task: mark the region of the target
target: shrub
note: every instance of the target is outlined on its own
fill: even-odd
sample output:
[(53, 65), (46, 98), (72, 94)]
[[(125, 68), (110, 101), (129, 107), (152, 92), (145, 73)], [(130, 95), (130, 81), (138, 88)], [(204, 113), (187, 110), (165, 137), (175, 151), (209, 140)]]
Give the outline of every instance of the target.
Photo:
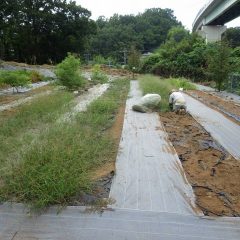
[(228, 77), (231, 71), (230, 60), (230, 49), (227, 45), (227, 44), (223, 42), (219, 42), (219, 43), (212, 44), (212, 48), (209, 52), (208, 65), (208, 71), (209, 79), (215, 81), (218, 91), (222, 91), (224, 84), (228, 79)]
[(80, 65), (80, 60), (70, 54), (68, 54), (68, 55), (61, 63), (57, 65), (55, 73), (56, 73), (57, 77), (62, 85), (72, 90), (74, 89), (78, 89), (78, 88), (83, 86), (85, 82), (84, 81), (83, 77), (81, 76), (79, 71)]
[(1, 76), (1, 72), (0, 75), (0, 87), (4, 86), (4, 82), (2, 77)]
[(165, 77), (169, 77), (173, 75), (174, 75), (173, 64), (173, 62), (172, 62), (167, 59), (162, 59), (160, 60), (159, 61), (159, 62), (152, 66), (151, 72), (157, 75), (159, 75)]
[(141, 65), (141, 71), (145, 73), (150, 73), (152, 69), (152, 67), (156, 64), (161, 60), (161, 56), (158, 54), (153, 54), (143, 60), (142, 64)]
[(32, 72), (31, 70), (30, 79), (32, 83), (40, 82), (44, 80), (44, 77), (37, 71), (33, 70)]
[(94, 57), (93, 60), (94, 64), (106, 64), (107, 62), (107, 61), (103, 56), (99, 55), (98, 55)]
[(19, 89), (17, 88), (21, 87), (26, 86), (30, 83), (30, 79), (29, 75), (30, 73), (25, 70), (19, 70), (15, 71), (1, 71), (0, 74), (0, 83), (9, 85), (17, 90), (17, 93)]
[(229, 78), (227, 82), (225, 83), (225, 87), (228, 91), (237, 93), (238, 95), (240, 92), (240, 74), (238, 73), (231, 73), (229, 76)]
[(135, 47), (131, 47), (129, 56), (128, 57), (128, 66), (130, 70), (134, 71), (138, 71), (140, 66), (140, 57), (141, 55), (139, 51), (137, 51)]
[(178, 88), (183, 88), (185, 90), (194, 90), (196, 89), (195, 85), (194, 85), (188, 80), (184, 78), (173, 78), (168, 80), (172, 83), (171, 84), (175, 86), (175, 88), (180, 89)]
[(107, 82), (108, 80), (107, 74), (106, 76), (101, 70), (100, 65), (96, 64), (95, 66), (94, 64), (93, 71), (91, 78), (93, 82), (97, 84), (97, 83), (101, 83), (102, 84)]

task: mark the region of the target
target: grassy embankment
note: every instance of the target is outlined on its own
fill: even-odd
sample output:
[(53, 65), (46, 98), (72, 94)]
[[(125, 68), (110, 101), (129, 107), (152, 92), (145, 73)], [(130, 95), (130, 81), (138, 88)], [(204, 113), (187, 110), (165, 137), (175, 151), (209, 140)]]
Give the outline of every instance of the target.
[(182, 88), (185, 90), (195, 89), (195, 86), (190, 82), (186, 79), (182, 78), (175, 78), (163, 79), (156, 76), (150, 75), (144, 75), (139, 78), (140, 86), (141, 90), (142, 89), (144, 95), (150, 93), (155, 93), (160, 95), (161, 97), (160, 110), (163, 112), (169, 111), (169, 106), (168, 102), (169, 98), (169, 92), (173, 89), (177, 89)]
[(36, 208), (40, 208), (48, 206), (52, 204), (67, 204), (70, 198), (82, 191), (91, 191), (91, 183), (90, 176), (93, 171), (104, 163), (113, 159), (118, 147), (112, 136), (105, 131), (112, 126), (114, 119), (119, 107), (126, 99), (129, 87), (129, 81), (125, 79), (114, 81), (109, 90), (100, 98), (92, 103), (86, 112), (80, 113), (76, 116), (75, 120), (67, 123), (56, 123), (50, 128), (40, 135), (39, 140), (31, 145), (25, 152), (21, 152), (18, 163), (14, 164), (6, 170), (2, 176), (1, 182), (0, 197), (2, 201), (10, 200), (28, 203)]

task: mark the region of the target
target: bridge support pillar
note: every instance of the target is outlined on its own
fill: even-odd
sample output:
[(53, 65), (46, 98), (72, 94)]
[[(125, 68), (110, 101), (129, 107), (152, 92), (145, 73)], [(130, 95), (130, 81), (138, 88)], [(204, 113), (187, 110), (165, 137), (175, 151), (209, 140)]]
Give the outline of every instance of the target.
[(226, 31), (227, 27), (225, 26), (203, 26), (201, 30), (202, 31), (198, 31), (199, 35), (200, 35), (204, 38), (205, 38), (207, 43), (208, 43), (214, 42), (221, 41), (221, 37), (224, 32)]

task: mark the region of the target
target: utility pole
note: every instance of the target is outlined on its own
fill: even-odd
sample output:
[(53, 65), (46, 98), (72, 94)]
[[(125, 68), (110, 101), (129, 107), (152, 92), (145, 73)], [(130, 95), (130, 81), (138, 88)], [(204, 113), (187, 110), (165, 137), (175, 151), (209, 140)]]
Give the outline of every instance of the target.
[(84, 53), (85, 60), (87, 63), (88, 64), (89, 64), (91, 55), (88, 51), (85, 55)]
[(127, 52), (126, 48), (123, 52), (124, 56), (124, 65), (127, 65)]
[(125, 48), (124, 50), (119, 52), (123, 53), (123, 61), (124, 65), (127, 65), (127, 57), (128, 59), (127, 54), (128, 52)]

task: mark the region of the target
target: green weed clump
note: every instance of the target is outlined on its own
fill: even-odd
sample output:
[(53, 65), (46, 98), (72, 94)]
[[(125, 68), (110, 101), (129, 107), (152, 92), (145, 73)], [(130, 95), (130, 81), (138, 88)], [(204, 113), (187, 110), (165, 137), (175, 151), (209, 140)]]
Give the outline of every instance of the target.
[(15, 88), (18, 92), (18, 88), (21, 87), (28, 85), (30, 82), (30, 72), (29, 72), (25, 70), (7, 71), (4, 70), (0, 71), (0, 83), (8, 85)]
[(73, 121), (66, 123), (55, 124), (54, 127), (50, 128), (40, 136), (40, 140), (24, 153), (21, 156), (21, 161), (6, 172), (2, 178), (3, 186), (0, 190), (0, 198), (3, 200), (13, 200), (32, 204), (36, 208), (40, 208), (48, 206), (52, 204), (67, 204), (70, 198), (82, 191), (91, 191), (90, 172), (100, 166), (105, 162), (111, 160), (117, 150), (117, 145), (111, 136), (104, 131), (111, 126), (114, 120), (114, 117), (120, 104), (126, 99), (129, 87), (129, 81), (123, 79), (115, 81), (107, 92), (102, 97), (91, 104), (86, 112), (79, 113)]
[[(73, 99), (73, 95), (67, 92), (58, 92), (45, 96), (39, 97), (33, 100), (29, 103), (17, 108), (9, 115), (2, 112), (0, 114), (0, 126), (1, 124), (0, 133), (0, 153), (0, 166), (1, 164), (0, 170), (4, 168), (6, 162), (13, 162), (16, 160), (15, 157), (11, 157), (12, 154), (18, 156), (22, 146), (27, 145), (31, 142), (35, 134), (44, 130), (47, 125), (55, 122), (60, 116), (64, 112), (69, 108), (69, 102)], [(0, 175), (1, 177), (1, 170)]]
[(93, 58), (93, 63), (98, 64), (106, 64), (107, 63), (107, 59), (105, 59), (102, 55), (98, 55)]
[(183, 88), (184, 90), (195, 89), (195, 86), (190, 82), (186, 79), (182, 78), (160, 78), (156, 76), (150, 75), (145, 75), (141, 77), (140, 76), (139, 82), (140, 80), (140, 86), (143, 91), (143, 94), (154, 93), (159, 94), (161, 97), (160, 107), (161, 109), (160, 110), (164, 112), (169, 111), (169, 92), (173, 89)]
[(195, 90), (196, 88), (196, 86), (188, 80), (184, 78), (172, 78), (168, 80), (172, 82), (170, 83), (176, 87), (174, 88), (180, 89), (178, 88), (183, 88), (183, 90)]
[(21, 87), (26, 86), (31, 83), (35, 83), (37, 82), (44, 81), (45, 79), (45, 77), (41, 75), (38, 71), (32, 70), (34, 71), (20, 70), (12, 71), (4, 70), (0, 70), (0, 86), (3, 85), (8, 85), (15, 88), (18, 92), (18, 88)]
[(95, 65), (94, 65), (92, 74), (91, 78), (92, 80), (95, 84), (100, 83), (102, 84), (107, 82), (108, 80), (108, 79), (107, 75), (102, 72), (100, 67), (101, 66), (97, 64)]
[(70, 53), (61, 63), (57, 65), (55, 73), (61, 84), (71, 90), (77, 89), (81, 87), (85, 84), (84, 78), (81, 76), (80, 71), (80, 59), (78, 59), (72, 55)]

